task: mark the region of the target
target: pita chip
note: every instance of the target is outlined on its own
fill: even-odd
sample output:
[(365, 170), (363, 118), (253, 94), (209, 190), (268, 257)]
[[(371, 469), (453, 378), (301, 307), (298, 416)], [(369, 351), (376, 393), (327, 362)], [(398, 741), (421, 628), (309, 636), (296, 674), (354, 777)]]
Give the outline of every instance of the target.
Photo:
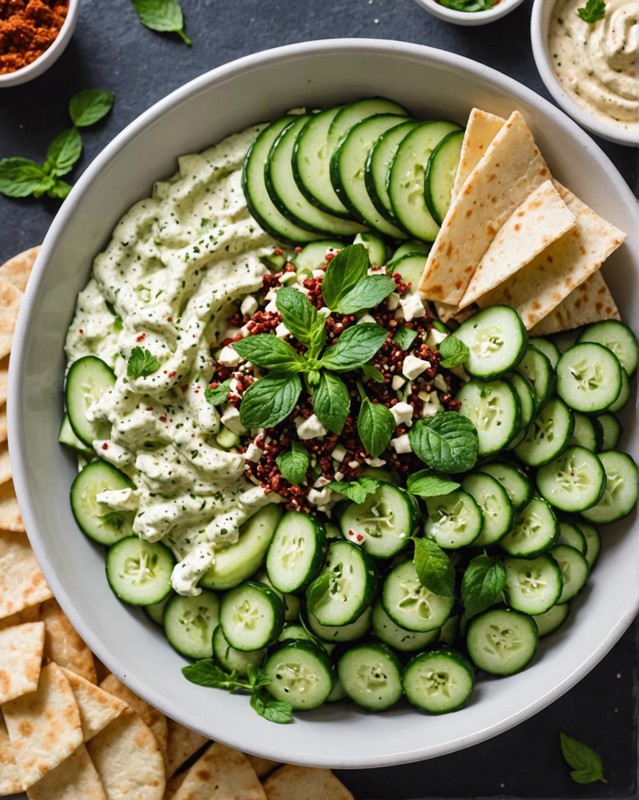
[(23, 292), (18, 289), (5, 278), (0, 276), (0, 358), (2, 358), (10, 353), (14, 330), (23, 294)]
[(481, 259), (500, 228), (510, 216), (538, 186), (550, 178), (550, 172), (521, 114), (515, 111), (498, 132), (452, 202), (427, 259), (426, 267), (418, 291), (427, 299), (457, 306), (462, 299), (469, 282)]
[(184, 781), (186, 777), (186, 772), (182, 772), (170, 778), (167, 782), (164, 800), (172, 800), (172, 799)]
[(10, 531), (21, 532), (25, 531), (24, 524), (21, 515), (16, 496), (13, 482), (10, 480), (0, 485), (0, 528)]
[(167, 774), (169, 777), (174, 775), (184, 763), (202, 748), (209, 740), (204, 736), (190, 729), (171, 719), (167, 719), (167, 730), (168, 734), (167, 753)]
[(37, 563), (26, 534), (19, 532), (0, 530), (0, 619), (10, 616), (36, 605), (52, 597), (51, 591)]
[(31, 622), (35, 622), (39, 620), (40, 610), (40, 605), (35, 605), (11, 615), (0, 619), (0, 631), (13, 626)]
[(87, 743), (87, 749), (99, 775), (109, 800), (163, 800), (166, 782), (163, 758), (155, 737), (150, 729), (134, 711), (129, 707)]
[(189, 769), (184, 781), (174, 796), (173, 800), (266, 800), (266, 795), (256, 774), (245, 755), (238, 751), (215, 742), (205, 752)]
[(8, 435), (7, 414), (6, 405), (0, 406), (0, 442), (5, 443), (8, 441)]
[(279, 762), (250, 754), (246, 754), (247, 759), (260, 779), (262, 779), (276, 768), (281, 766), (281, 762)]
[(88, 741), (103, 729), (128, 707), (126, 702), (105, 691), (90, 681), (70, 669), (61, 668), (71, 685), (79, 710), (84, 741)]
[(42, 655), (44, 644), (44, 626), (42, 622), (33, 622), (6, 628), (0, 632), (0, 704), (4, 703), (27, 693), (35, 691), (38, 685), (42, 661)]
[(2, 713), (0, 711), (0, 797), (20, 792), (22, 789), (22, 785), (7, 730)]
[(9, 455), (8, 448), (6, 443), (0, 443), (0, 484), (4, 483), (11, 479), (12, 475), (12, 470)]
[(41, 780), (30, 788), (27, 793), (29, 800), (109, 800), (103, 787), (95, 767), (84, 745), (80, 745), (75, 752), (52, 771), (47, 773)]
[(353, 795), (329, 769), (307, 767), (291, 765), (287, 765), (280, 768), (270, 775), (263, 783), (268, 800), (313, 800), (324, 800), (328, 797), (332, 800), (354, 800)]
[(28, 279), (40, 248), (37, 246), (24, 251), (13, 257), (0, 266), (0, 277), (11, 283), (16, 288), (21, 292), (25, 291)]
[(620, 320), (621, 316), (608, 287), (599, 269), (594, 273), (583, 283), (571, 292), (566, 298), (528, 332), (533, 336), (545, 336), (564, 331), (571, 330), (595, 322), (608, 319)]
[(45, 658), (82, 676), (93, 683), (97, 682), (95, 667), (92, 653), (77, 633), (56, 600), (52, 598), (43, 603), (41, 611), (41, 618), (45, 625), (46, 634), (44, 654)]
[(59, 667), (53, 663), (42, 669), (37, 690), (5, 703), (2, 708), (15, 760), (24, 789), (29, 788), (66, 759), (82, 744), (82, 732), (79, 711), (71, 686)]
[(468, 119), (462, 145), (459, 162), (452, 191), (452, 197), (456, 196), (470, 173), (475, 167), (485, 152), (491, 142), (505, 123), (505, 119), (477, 108), (473, 108)]
[(8, 377), (8, 367), (0, 367), (0, 404), (6, 404), (7, 397)]

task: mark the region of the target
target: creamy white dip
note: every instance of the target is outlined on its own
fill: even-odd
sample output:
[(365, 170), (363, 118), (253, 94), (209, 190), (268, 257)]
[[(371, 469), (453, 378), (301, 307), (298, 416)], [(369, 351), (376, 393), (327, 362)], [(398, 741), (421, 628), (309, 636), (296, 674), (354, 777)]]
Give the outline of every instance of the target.
[[(95, 452), (131, 477), (136, 489), (103, 493), (98, 499), (110, 508), (135, 511), (133, 530), (148, 541), (161, 540), (173, 549), (178, 562), (173, 574), (173, 586), (180, 594), (198, 594), (197, 580), (214, 562), (216, 548), (237, 540), (239, 526), (264, 504), (281, 499), (244, 479), (245, 460), (241, 455), (217, 448), (214, 437), (220, 426), (219, 412), (204, 398), (212, 368), (211, 350), (225, 334), (226, 320), (239, 300), (262, 287), (262, 279), (267, 270), (260, 258), (272, 252), (277, 243), (259, 228), (248, 213), (241, 185), (241, 170), (244, 157), (260, 126), (230, 137), (202, 153), (178, 158), (179, 172), (170, 180), (156, 184), (151, 197), (139, 202), (120, 220), (106, 249), (95, 260), (90, 281), (78, 298), (76, 312), (65, 341), (69, 363), (90, 354), (99, 356), (115, 370), (116, 385), (89, 408), (88, 417), (111, 423), (110, 438), (94, 442)], [(136, 346), (146, 349), (161, 363), (159, 369), (144, 378), (127, 376), (128, 359)]]
[(639, 140), (639, 79), (638, 64), (639, 42), (639, 2), (635, 0), (606, 0), (604, 17), (591, 25), (578, 17), (577, 10), (585, 5), (585, 0), (559, 0), (551, 21), (549, 32), (549, 48), (554, 69), (562, 85), (579, 105), (599, 120), (613, 124), (621, 130), (636, 132)]

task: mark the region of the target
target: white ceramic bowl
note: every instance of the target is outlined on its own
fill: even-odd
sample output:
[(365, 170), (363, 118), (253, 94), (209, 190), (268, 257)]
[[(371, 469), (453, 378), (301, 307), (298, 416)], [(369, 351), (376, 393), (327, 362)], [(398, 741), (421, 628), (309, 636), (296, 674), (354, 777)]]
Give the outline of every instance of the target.
[[(562, 695), (604, 656), (631, 622), (639, 607), (639, 533), (628, 520), (605, 531), (602, 557), (569, 625), (543, 643), (533, 664), (522, 673), (502, 680), (480, 680), (470, 705), (456, 713), (431, 718), (403, 705), (377, 716), (340, 704), (299, 715), (292, 725), (274, 725), (257, 716), (244, 697), (191, 685), (179, 673), (185, 661), (168, 646), (160, 630), (139, 613), (120, 604), (105, 582), (103, 551), (79, 532), (68, 505), (69, 488), (75, 472), (74, 459), (56, 443), (63, 406), (64, 340), (78, 291), (86, 284), (94, 255), (104, 246), (121, 213), (150, 192), (154, 180), (173, 174), (177, 155), (199, 150), (254, 122), (272, 119), (293, 107), (317, 107), (371, 95), (390, 96), (424, 118), (441, 116), (464, 122), (473, 104), (503, 116), (518, 108), (525, 116), (556, 176), (629, 235), (627, 243), (611, 258), (607, 274), (627, 320), (638, 319), (639, 236), (635, 198), (604, 153), (562, 112), (510, 78), (462, 57), (417, 45), (378, 40), (346, 39), (297, 44), (249, 56), (205, 74), (160, 101), (128, 127), (89, 166), (64, 203), (48, 232), (24, 298), (11, 359), (9, 426), (16, 489), (26, 525), (45, 576), (74, 625), (100, 659), (133, 690), (174, 719), (217, 740), (266, 757), (319, 766), (372, 767), (421, 760), (470, 746), (514, 726)], [(624, 446), (637, 457), (638, 441), (632, 420), (627, 422)]]
[(466, 12), (448, 8), (435, 0), (415, 0), (418, 4), (434, 16), (446, 22), (463, 26), (477, 26), (484, 25), (502, 18), (519, 6), (524, 0), (500, 0), (491, 8), (484, 11)]
[(49, 48), (36, 59), (21, 69), (7, 74), (0, 74), (0, 88), (11, 87), (25, 83), (41, 75), (53, 65), (65, 50), (75, 30), (81, 0), (69, 0), (66, 18), (56, 38)]
[(608, 122), (603, 116), (592, 113), (576, 101), (559, 80), (554, 70), (549, 49), (549, 30), (554, 11), (560, 0), (534, 0), (531, 17), (531, 42), (535, 63), (545, 86), (559, 106), (584, 128), (605, 139), (619, 144), (639, 147), (639, 118), (631, 130), (625, 130), (613, 121)]

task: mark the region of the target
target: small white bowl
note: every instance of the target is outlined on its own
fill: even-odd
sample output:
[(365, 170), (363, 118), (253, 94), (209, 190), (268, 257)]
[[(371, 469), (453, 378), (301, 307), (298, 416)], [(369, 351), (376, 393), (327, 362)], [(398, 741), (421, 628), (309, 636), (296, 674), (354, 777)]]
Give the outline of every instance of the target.
[(490, 10), (471, 12), (460, 11), (446, 7), (436, 0), (415, 0), (419, 5), (434, 16), (446, 22), (463, 26), (477, 26), (487, 24), (505, 16), (521, 4), (524, 0), (499, 0)]
[(639, 147), (639, 119), (632, 130), (625, 130), (613, 122), (608, 122), (600, 116), (590, 112), (576, 101), (565, 89), (554, 70), (549, 49), (549, 31), (553, 13), (560, 0), (534, 0), (531, 18), (531, 41), (533, 54), (536, 65), (545, 86), (559, 106), (579, 124), (591, 132), (605, 139), (619, 144)]
[(27, 82), (41, 75), (55, 63), (64, 51), (73, 34), (77, 22), (80, 0), (69, 0), (66, 18), (55, 40), (39, 57), (22, 68), (13, 72), (0, 75), (0, 88), (16, 86)]

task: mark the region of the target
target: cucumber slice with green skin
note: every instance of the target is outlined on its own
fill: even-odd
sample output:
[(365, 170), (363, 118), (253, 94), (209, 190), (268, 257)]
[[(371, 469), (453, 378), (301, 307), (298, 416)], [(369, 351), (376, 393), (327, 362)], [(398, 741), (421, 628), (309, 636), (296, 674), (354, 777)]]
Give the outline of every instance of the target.
[(134, 535), (121, 539), (109, 547), (105, 563), (107, 580), (112, 590), (117, 597), (128, 604), (136, 606), (147, 606), (159, 603), (172, 592), (171, 576), (176, 560), (170, 549), (160, 542), (147, 542)]
[(309, 611), (306, 615), (306, 622), (311, 633), (317, 637), (322, 645), (326, 643), (331, 644), (356, 641), (367, 634), (371, 626), (371, 616), (372, 610), (369, 605), (359, 617), (352, 622), (345, 625), (337, 626), (322, 625)]
[(365, 231), (356, 235), (353, 240), (353, 244), (362, 244), (366, 249), (371, 267), (380, 267), (386, 265), (388, 258), (388, 248), (386, 243), (380, 235), (369, 231)]
[(281, 213), (296, 225), (315, 232), (337, 236), (351, 236), (362, 230), (362, 226), (355, 222), (323, 211), (309, 201), (301, 191), (294, 177), (292, 159), (294, 145), (300, 131), (304, 126), (310, 115), (303, 115), (292, 121), (282, 130), (273, 143), (268, 155), (265, 170), (265, 179), (267, 190), (272, 200)]
[(506, 583), (504, 589), (507, 604), (514, 609), (530, 615), (543, 614), (559, 601), (563, 587), (562, 572), (556, 561), (546, 553), (532, 559), (508, 558), (504, 559), (504, 566), (506, 573)]
[(399, 660), (392, 650), (384, 644), (356, 644), (341, 655), (337, 664), (337, 673), (339, 681), (349, 698), (362, 707), (372, 711), (382, 711), (396, 704), (403, 696), (402, 672)]
[(394, 115), (404, 118), (408, 118), (409, 114), (403, 106), (387, 98), (373, 97), (357, 100), (343, 106), (331, 123), (328, 133), (327, 142), (330, 159), (345, 135), (357, 124), (367, 118), (381, 114), (388, 115)]
[(577, 525), (563, 519), (559, 524), (559, 534), (557, 540), (557, 544), (566, 544), (571, 546), (578, 550), (584, 555), (586, 555), (587, 549), (587, 544), (585, 536)]
[(396, 224), (388, 191), (388, 176), (393, 159), (400, 143), (405, 136), (420, 124), (414, 120), (409, 120), (385, 132), (375, 141), (368, 154), (365, 166), (365, 185), (372, 202), (380, 214), (389, 221)]
[(365, 182), (365, 165), (368, 154), (374, 143), (381, 134), (403, 122), (406, 118), (391, 114), (377, 114), (355, 124), (341, 140), (331, 158), (330, 169), (330, 178), (336, 193), (354, 217), (365, 225), (388, 237), (396, 239), (405, 237), (405, 232), (389, 221), (377, 210), (367, 190)]
[(399, 274), (403, 282), (410, 284), (411, 292), (416, 292), (426, 264), (427, 257), (425, 254), (412, 252), (402, 256), (389, 263), (388, 268), (391, 275)]
[(595, 454), (585, 448), (573, 446), (549, 463), (539, 469), (536, 476), (536, 483), (539, 492), (553, 507), (566, 512), (582, 512), (597, 504), (603, 495), (606, 484), (606, 474), (601, 461)]
[(458, 125), (449, 121), (431, 121), (421, 123), (404, 137), (398, 147), (390, 168), (387, 186), (394, 217), (398, 223), (410, 236), (423, 241), (434, 241), (439, 229), (439, 225), (428, 208), (424, 192), (425, 176), (429, 159), (432, 153), (441, 140), (451, 131), (460, 130)]
[(277, 639), (281, 632), (284, 622), (284, 609), (278, 594), (265, 584), (257, 581), (246, 581), (223, 594), (220, 605), (219, 622), (225, 637), (231, 646), (240, 651), (255, 651), (263, 648)]
[(588, 578), (590, 570), (587, 559), (576, 549), (568, 545), (557, 545), (550, 550), (550, 554), (559, 566), (562, 575), (563, 587), (557, 603), (562, 604), (574, 598), (584, 587)]
[(494, 306), (481, 310), (465, 321), (455, 332), (455, 336), (466, 344), (470, 352), (464, 366), (469, 375), (482, 379), (498, 378), (516, 368), (525, 356), (528, 341), (527, 334), (520, 317), (512, 308), (505, 306)]
[(474, 685), (474, 669), (459, 652), (444, 648), (415, 655), (406, 665), (402, 678), (403, 688), (408, 701), (421, 710), (434, 714), (453, 712), (465, 705), (472, 693)]
[(522, 441), (514, 449), (515, 455), (525, 464), (532, 467), (538, 467), (549, 463), (567, 449), (574, 431), (574, 418), (572, 412), (564, 402), (558, 398), (553, 398), (537, 413), (530, 427)]
[(585, 413), (598, 413), (608, 410), (618, 397), (622, 387), (622, 367), (612, 351), (597, 343), (587, 342), (575, 345), (563, 353), (556, 367), (557, 383), (557, 392), (570, 408)]
[(300, 640), (284, 643), (269, 654), (263, 668), (271, 681), (266, 688), (276, 700), (288, 702), (294, 710), (308, 710), (319, 706), (326, 702), (333, 691), (336, 680), (336, 675), (329, 657), (323, 648), (309, 641)]
[(425, 174), (425, 198), (428, 209), (437, 223), (441, 225), (451, 203), (453, 186), (459, 162), (464, 134), (464, 130), (454, 130), (447, 134), (435, 147), (428, 161)]
[(339, 524), (343, 537), (360, 546), (369, 556), (382, 559), (391, 558), (403, 549), (416, 527), (418, 520), (415, 506), (406, 491), (389, 483), (381, 482), (375, 494), (369, 494), (362, 503), (346, 503), (339, 518)]
[(513, 609), (490, 609), (470, 620), (466, 633), (466, 642), (468, 653), (475, 666), (491, 675), (506, 676), (522, 671), (530, 662), (537, 651), (538, 632), (532, 617)]
[(495, 543), (508, 533), (514, 521), (515, 509), (505, 489), (499, 481), (490, 474), (481, 472), (475, 472), (467, 476), (462, 483), (462, 488), (472, 496), (478, 504), (482, 511), (483, 523), (479, 536), (472, 542), (473, 546), (487, 546)]
[(225, 590), (236, 586), (253, 575), (264, 562), (270, 544), (282, 514), (282, 509), (278, 504), (272, 503), (260, 509), (240, 527), (238, 541), (216, 552), (214, 564), (200, 577), (199, 585), (205, 588), (215, 590)]
[(638, 351), (637, 340), (632, 330), (625, 324), (617, 320), (605, 320), (588, 325), (578, 337), (577, 342), (597, 342), (613, 352), (629, 376), (633, 375), (637, 366)]
[(548, 549), (555, 543), (559, 530), (558, 520), (549, 503), (539, 497), (533, 497), (526, 507), (516, 514), (512, 530), (499, 542), (499, 546), (507, 553), (512, 556), (527, 557), (535, 556)]
[(518, 396), (512, 386), (505, 380), (482, 381), (472, 378), (461, 387), (455, 398), (462, 403), (459, 413), (471, 420), (477, 430), (478, 440), (478, 454), (481, 459), (502, 451), (519, 432), (521, 415)]
[(165, 607), (173, 595), (172, 591), (168, 596), (158, 603), (152, 604), (144, 607), (143, 609), (147, 617), (158, 626), (163, 627), (163, 620)]
[(216, 436), (216, 443), (220, 448), (228, 450), (232, 449), (240, 444), (240, 436), (235, 432), (226, 427), (222, 426)]
[(608, 411), (612, 413), (619, 413), (629, 400), (631, 391), (629, 378), (627, 373), (623, 367), (621, 369), (621, 387), (618, 396), (614, 402), (609, 406)]
[(612, 413), (605, 413), (596, 417), (596, 422), (601, 426), (602, 436), (600, 445), (597, 449), (603, 451), (613, 450), (618, 446), (623, 430), (620, 422)]
[(372, 602), (377, 586), (377, 572), (374, 564), (362, 549), (349, 541), (341, 540), (329, 544), (325, 568), (306, 590), (308, 612), (314, 616), (321, 625), (330, 626), (339, 626), (346, 625), (356, 620)]
[(603, 429), (597, 417), (590, 417), (580, 412), (573, 412), (574, 424), (574, 430), (569, 444), (581, 446), (596, 452), (602, 449), (603, 437)]
[(550, 339), (543, 337), (533, 337), (529, 339), (529, 346), (531, 346), (542, 352), (548, 359), (553, 369), (555, 368), (561, 354), (561, 352), (555, 343)]
[(299, 253), (296, 253), (292, 260), (297, 272), (306, 272), (310, 274), (315, 270), (320, 268), (327, 263), (327, 255), (333, 256), (346, 245), (337, 239), (322, 239), (317, 241), (306, 244)]
[(373, 633), (383, 642), (399, 652), (413, 652), (424, 649), (428, 645), (437, 640), (440, 633), (439, 629), (423, 632), (409, 631), (398, 626), (386, 613), (379, 598), (373, 606), (371, 620)]
[(177, 652), (186, 657), (195, 660), (211, 658), (213, 653), (212, 635), (219, 622), (220, 600), (213, 592), (203, 591), (197, 596), (184, 596), (176, 594), (169, 599), (164, 611), (163, 622), (166, 637), (170, 644)]
[(97, 496), (106, 491), (132, 491), (134, 487), (129, 477), (105, 461), (95, 461), (85, 466), (74, 479), (70, 492), (72, 512), (83, 533), (100, 544), (109, 546), (120, 540), (133, 534), (132, 524), (135, 512), (116, 510), (105, 504), (98, 501)]
[(247, 676), (250, 667), (260, 667), (264, 661), (267, 652), (265, 648), (254, 651), (241, 651), (234, 648), (229, 644), (224, 635), (222, 628), (219, 624), (215, 629), (212, 637), (213, 657), (222, 669), (231, 672), (235, 671), (241, 676)]
[(265, 166), (270, 148), (277, 137), (286, 126), (296, 118), (293, 116), (285, 116), (273, 122), (263, 129), (250, 147), (244, 162), (242, 177), (242, 186), (249, 212), (264, 230), (279, 241), (295, 244), (301, 244), (322, 238), (321, 234), (309, 231), (293, 223), (282, 214), (271, 199), (266, 186)]
[(539, 638), (547, 636), (559, 629), (564, 623), (570, 614), (571, 606), (569, 603), (557, 604), (542, 614), (534, 615), (533, 620), (537, 627)]
[(517, 368), (531, 383), (534, 390), (536, 411), (539, 411), (549, 400), (555, 391), (556, 381), (555, 373), (550, 362), (544, 353), (531, 346), (530, 346), (519, 364)]
[(429, 513), (424, 526), (424, 535), (435, 540), (440, 547), (447, 549), (454, 549), (467, 546), (475, 542), (481, 533), (483, 526), (483, 514), (480, 506), (471, 494), (461, 489), (458, 489), (445, 496), (426, 498), (426, 505)]
[(477, 468), (481, 472), (487, 473), (497, 479), (502, 485), (508, 494), (516, 512), (520, 511), (528, 505), (532, 498), (534, 493), (533, 486), (524, 473), (514, 465), (503, 461), (496, 461), (484, 464)]
[(95, 440), (108, 439), (111, 427), (110, 423), (102, 421), (95, 422), (87, 418), (87, 413), (91, 405), (98, 400), (108, 391), (112, 388), (116, 380), (113, 370), (101, 359), (95, 356), (84, 356), (73, 363), (67, 374), (65, 388), (65, 399), (66, 409), (73, 432), (81, 441), (91, 449)]
[(406, 560), (394, 567), (385, 578), (382, 589), (381, 602), (388, 616), (399, 626), (409, 631), (424, 632), (441, 628), (452, 610), (454, 599), (433, 593), (421, 583), (412, 560)]
[(398, 246), (394, 251), (388, 265), (390, 267), (393, 263), (408, 254), (422, 254), (427, 256), (432, 248), (432, 243), (412, 241), (405, 241), (398, 245)]
[(506, 379), (512, 386), (518, 396), (520, 409), (520, 426), (522, 432), (526, 432), (535, 414), (535, 396), (533, 387), (529, 380), (521, 373), (515, 371), (507, 375)]
[(611, 450), (597, 454), (606, 475), (604, 492), (599, 502), (595, 505), (581, 512), (582, 517), (588, 522), (596, 524), (609, 524), (623, 518), (630, 513), (636, 507), (638, 494), (637, 481), (638, 474), (636, 464), (627, 453)]
[(86, 458), (90, 458), (95, 455), (94, 450), (88, 446), (76, 436), (69, 420), (68, 414), (64, 414), (58, 436), (58, 442), (72, 449)]
[(267, 585), (277, 593), (283, 605), (285, 622), (296, 622), (300, 620), (301, 604), (301, 600), (299, 596), (291, 593), (284, 593), (274, 587), (269, 579), (265, 569), (255, 572), (254, 579)]
[(280, 642), (302, 640), (307, 640), (318, 644), (322, 644), (304, 625), (298, 622), (289, 622), (284, 624), (282, 631), (277, 641)]
[(316, 577), (323, 565), (327, 547), (327, 543), (324, 525), (321, 521), (312, 516), (293, 511), (289, 511), (280, 519), (266, 554), (266, 570), (269, 580), (273, 587), (281, 592), (290, 593), (304, 589)]
[(586, 542), (586, 550), (584, 554), (591, 570), (597, 562), (601, 549), (601, 537), (598, 531), (593, 525), (580, 521), (578, 526)]

